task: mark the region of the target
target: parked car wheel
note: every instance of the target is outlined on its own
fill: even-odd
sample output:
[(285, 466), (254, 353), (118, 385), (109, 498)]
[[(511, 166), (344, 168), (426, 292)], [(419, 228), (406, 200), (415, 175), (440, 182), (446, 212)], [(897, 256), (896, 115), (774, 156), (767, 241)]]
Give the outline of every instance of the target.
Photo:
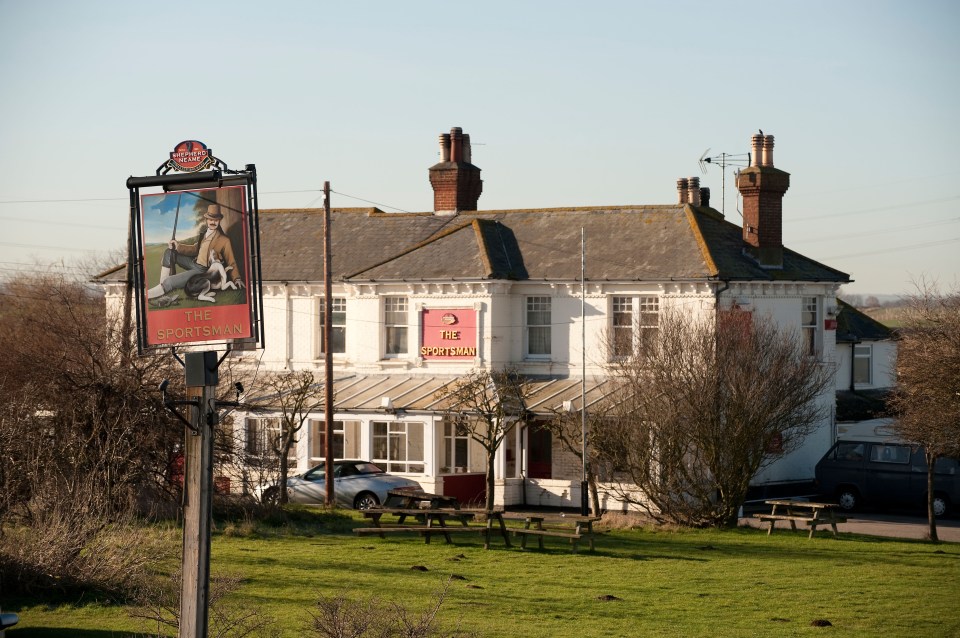
[(376, 495), (371, 492), (362, 492), (354, 499), (354, 508), (358, 510), (366, 510), (380, 505), (380, 502)]
[(840, 508), (845, 511), (853, 511), (860, 505), (860, 496), (854, 488), (841, 488), (838, 493), (838, 503)]
[(947, 500), (944, 496), (935, 493), (933, 501), (933, 512), (935, 517), (942, 517), (946, 515), (949, 509), (949, 504)]

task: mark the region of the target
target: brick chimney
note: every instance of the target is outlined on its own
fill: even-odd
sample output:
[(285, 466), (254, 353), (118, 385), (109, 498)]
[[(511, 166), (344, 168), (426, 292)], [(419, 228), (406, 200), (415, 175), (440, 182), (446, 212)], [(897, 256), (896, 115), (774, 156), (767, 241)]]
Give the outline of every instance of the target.
[(461, 127), (454, 127), (450, 133), (440, 135), (441, 161), (429, 169), (429, 178), (434, 191), (434, 212), (441, 214), (455, 214), (460, 211), (477, 211), (477, 203), (482, 190), (482, 182), (479, 168), (470, 163), (472, 154), (469, 135), (463, 133)]
[(782, 220), (782, 199), (789, 186), (789, 174), (773, 167), (774, 136), (754, 134), (751, 141), (751, 165), (740, 172), (737, 177), (737, 186), (743, 199), (743, 238), (746, 245), (745, 252), (755, 259), (762, 267), (774, 269), (783, 267)]

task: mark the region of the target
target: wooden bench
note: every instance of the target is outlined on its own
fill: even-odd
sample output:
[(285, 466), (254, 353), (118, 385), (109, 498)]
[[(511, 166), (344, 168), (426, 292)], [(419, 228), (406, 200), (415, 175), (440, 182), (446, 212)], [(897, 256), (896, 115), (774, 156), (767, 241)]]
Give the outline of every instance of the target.
[(772, 506), (771, 514), (758, 513), (753, 516), (762, 522), (769, 522), (768, 535), (771, 535), (777, 521), (788, 521), (795, 532), (798, 522), (810, 526), (809, 538), (813, 538), (818, 526), (830, 526), (834, 535), (838, 535), (837, 524), (846, 522), (846, 518), (834, 515), (834, 504), (792, 500), (774, 499), (766, 502)]
[[(592, 524), (600, 518), (587, 516), (553, 516), (529, 514), (504, 514), (504, 518), (515, 520), (523, 520), (525, 524), (523, 528), (510, 528), (510, 532), (521, 537), (521, 548), (526, 549), (527, 536), (536, 536), (539, 549), (544, 549), (543, 538), (548, 537), (564, 538), (570, 540), (572, 552), (577, 553), (578, 543), (584, 536), (588, 539), (590, 551), (594, 551), (594, 542)], [(544, 522), (548, 522), (548, 526), (544, 527)]]
[(355, 528), (353, 531), (359, 536), (371, 535), (375, 534), (385, 539), (384, 533), (417, 533), (425, 536), (425, 542), (430, 543), (431, 535), (440, 534), (444, 535), (447, 543), (451, 543), (450, 534), (464, 532), (485, 535), (487, 531), (486, 526), (447, 527), (433, 526), (396, 525), (398, 526), (389, 526), (366, 528)]

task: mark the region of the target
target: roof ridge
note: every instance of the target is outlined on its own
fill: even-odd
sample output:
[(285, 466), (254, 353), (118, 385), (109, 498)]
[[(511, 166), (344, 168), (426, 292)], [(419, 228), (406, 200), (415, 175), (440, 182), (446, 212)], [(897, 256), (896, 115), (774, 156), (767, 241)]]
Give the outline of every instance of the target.
[(475, 233), (480, 249), (480, 256), (488, 277), (492, 276), (494, 271), (490, 254), (490, 249), (487, 243), (483, 227), (492, 224), (496, 224), (495, 220), (481, 219), (474, 219), (471, 223)]
[[(278, 214), (291, 213), (314, 214), (324, 214), (324, 208), (266, 208), (257, 210), (261, 214)], [(374, 214), (387, 214), (375, 207), (346, 207), (344, 208), (331, 208), (331, 213), (340, 213), (363, 214), (371, 215)]]
[(719, 269), (714, 259), (708, 243), (705, 238), (701, 229), (695, 213), (701, 211), (695, 211), (691, 205), (684, 205), (684, 211), (694, 237), (694, 239), (700, 250), (711, 276), (717, 276), (719, 273)]

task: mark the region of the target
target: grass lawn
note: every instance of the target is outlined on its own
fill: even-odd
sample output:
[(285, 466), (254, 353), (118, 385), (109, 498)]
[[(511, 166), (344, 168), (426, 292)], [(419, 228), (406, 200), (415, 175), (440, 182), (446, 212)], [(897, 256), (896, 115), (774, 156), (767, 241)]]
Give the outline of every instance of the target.
[[(241, 574), (245, 579), (235, 601), (274, 617), (283, 636), (305, 636), (313, 604), (320, 595), (375, 596), (400, 603), (417, 612), (425, 608), (446, 580), (454, 576), (440, 615), (445, 625), (476, 631), (479, 636), (569, 637), (676, 636), (960, 636), (960, 546), (845, 535), (837, 539), (824, 532), (809, 540), (805, 531), (778, 530), (772, 536), (755, 529), (670, 531), (649, 529), (602, 530), (595, 552), (572, 553), (562, 539), (545, 539), (546, 551), (507, 549), (500, 540), (484, 551), (479, 535), (454, 535), (452, 546), (436, 536), (428, 546), (416, 534), (357, 538), (348, 529), (368, 524), (352, 512), (330, 515), (301, 512), (296, 527), (247, 533), (221, 524), (212, 541), (212, 574)], [(127, 616), (126, 609), (82, 601), (77, 605), (47, 606), (24, 600), (6, 600), (2, 610), (17, 612), (22, 620), (7, 638), (66, 636), (85, 638), (144, 635), (152, 629)], [(810, 625), (818, 619), (830, 621), (829, 628)]]

